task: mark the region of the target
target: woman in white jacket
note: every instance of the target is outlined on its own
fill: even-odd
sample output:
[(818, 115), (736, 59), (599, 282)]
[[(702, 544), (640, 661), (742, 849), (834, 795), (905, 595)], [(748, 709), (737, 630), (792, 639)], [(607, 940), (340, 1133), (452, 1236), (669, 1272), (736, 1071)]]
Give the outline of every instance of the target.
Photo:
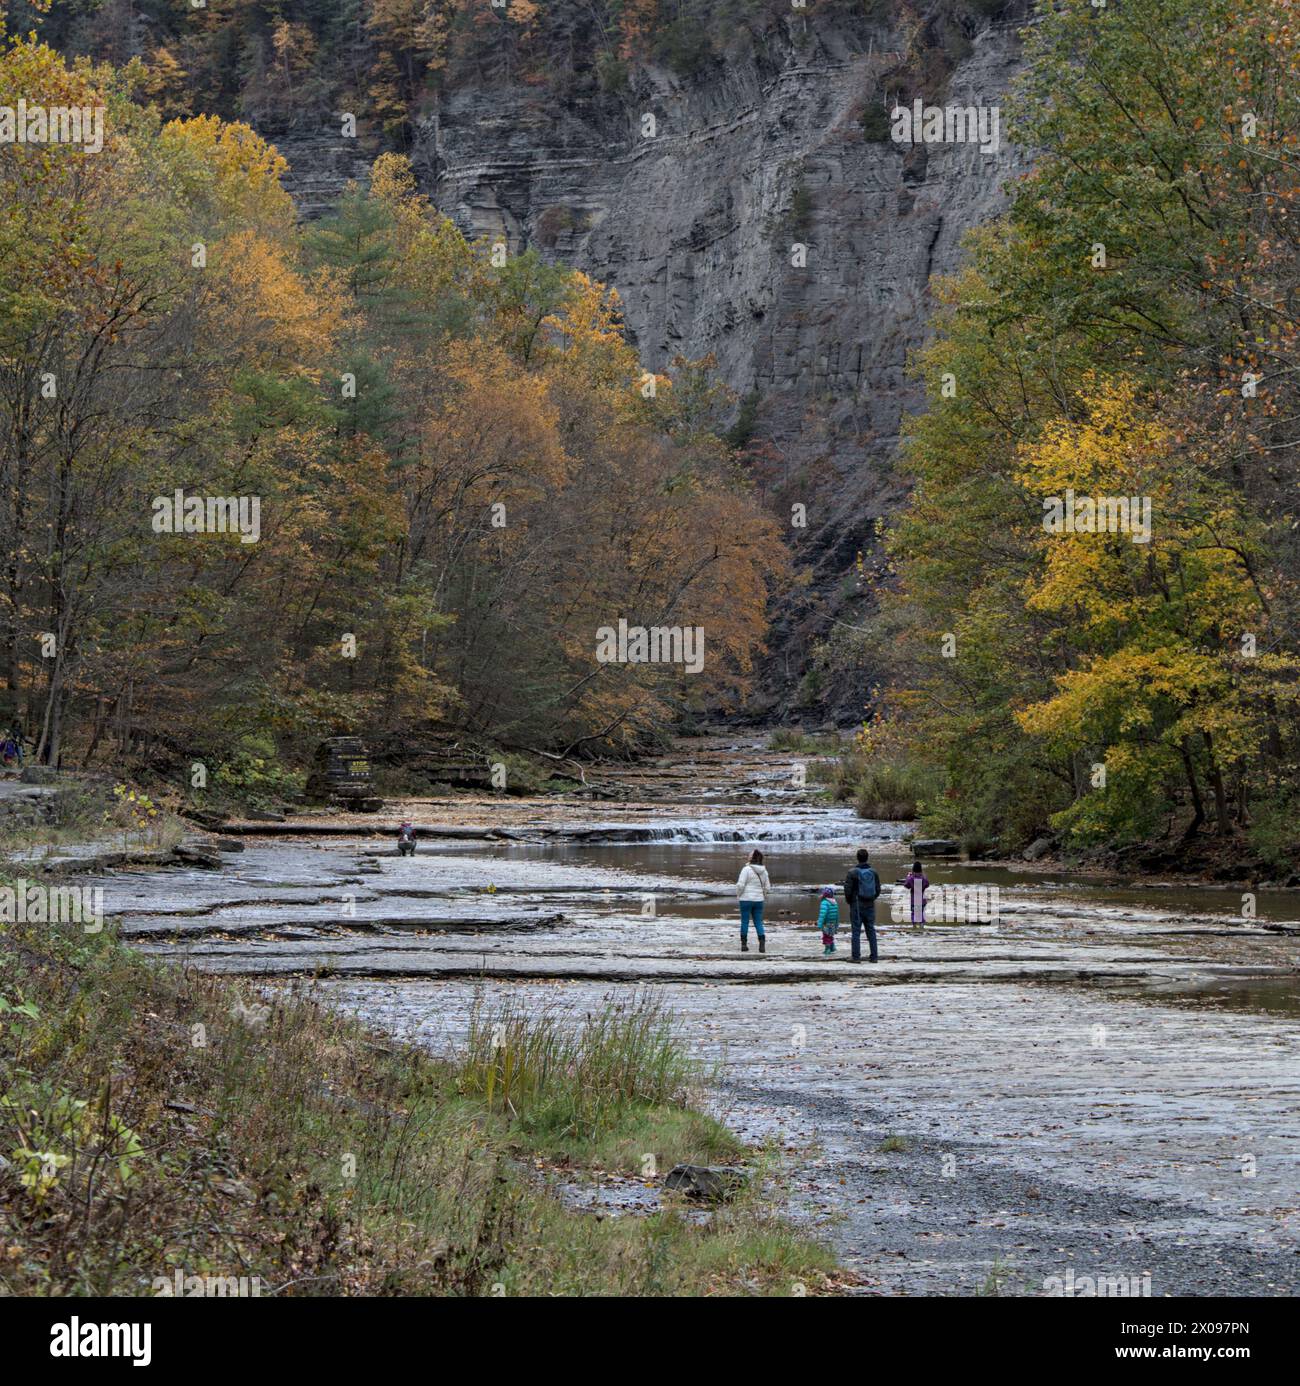
[(749, 924), (752, 916), (756, 931), (759, 953), (765, 953), (765, 934), (763, 922), (763, 907), (771, 886), (761, 850), (755, 849), (741, 871), (736, 884), (740, 913), (740, 927), (741, 951), (749, 951), (747, 941)]

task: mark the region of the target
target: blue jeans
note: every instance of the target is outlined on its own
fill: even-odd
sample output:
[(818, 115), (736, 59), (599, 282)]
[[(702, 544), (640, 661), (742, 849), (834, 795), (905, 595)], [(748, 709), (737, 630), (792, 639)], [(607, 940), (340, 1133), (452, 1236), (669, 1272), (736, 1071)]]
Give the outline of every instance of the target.
[(875, 928), (874, 901), (864, 904), (854, 901), (851, 907), (851, 959), (860, 961), (860, 931), (865, 927), (870, 951), (870, 959), (874, 961), (878, 959), (877, 938)]
[(751, 915), (758, 939), (764, 939), (765, 935), (762, 916), (765, 902), (761, 900), (755, 901), (740, 900), (739, 904), (741, 921), (740, 934), (742, 943), (746, 942), (748, 935), (748, 931)]

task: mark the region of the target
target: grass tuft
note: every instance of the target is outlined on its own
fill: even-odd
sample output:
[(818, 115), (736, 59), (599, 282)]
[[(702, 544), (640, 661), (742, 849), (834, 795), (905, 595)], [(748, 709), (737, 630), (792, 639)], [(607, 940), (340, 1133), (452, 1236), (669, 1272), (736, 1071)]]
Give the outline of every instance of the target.
[(146, 1295), (171, 1274), (257, 1277), (263, 1295), (707, 1294), (816, 1292), (829, 1286), (834, 1261), (825, 1249), (796, 1235), (758, 1192), (698, 1223), (674, 1211), (601, 1219), (563, 1206), (534, 1168), (549, 1159), (580, 1171), (586, 1163), (641, 1171), (652, 1153), (659, 1171), (682, 1159), (704, 1162), (741, 1151), (734, 1135), (689, 1104), (704, 1076), (687, 1059), (660, 1004), (645, 994), (586, 1018), (549, 1013), (532, 1020), (511, 1003), (479, 1004), (465, 1052), (445, 1061), (378, 1035), (315, 1001), (309, 988), (263, 995), (240, 983), (149, 962), (103, 935), (44, 926), (0, 926), (0, 1210), (0, 1293)]

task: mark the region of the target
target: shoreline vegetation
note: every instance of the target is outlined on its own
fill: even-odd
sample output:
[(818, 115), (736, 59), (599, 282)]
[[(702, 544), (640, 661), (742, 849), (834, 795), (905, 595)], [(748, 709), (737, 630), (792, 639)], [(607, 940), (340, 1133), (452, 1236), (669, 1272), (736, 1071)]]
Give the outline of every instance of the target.
[[(773, 1211), (772, 1162), (745, 1150), (727, 1127), (695, 1106), (709, 1077), (686, 1057), (661, 1002), (641, 992), (578, 1024), (560, 1009), (529, 1017), (505, 1001), (479, 1000), (465, 1045), (445, 1059), (396, 1042), (314, 1002), (308, 986), (272, 994), (137, 957), (112, 937), (57, 927), (6, 924), (0, 938), (0, 1294), (148, 1294), (177, 1275), (258, 1280), (261, 1295), (528, 1295), (818, 1294), (845, 1284), (829, 1250), (803, 1237)], [(569, 1209), (546, 1186), (548, 1178), (621, 1171), (656, 1184), (674, 1163), (754, 1163), (748, 1188), (697, 1217), (668, 1194), (662, 1211), (613, 1218)]]
[(859, 742), (866, 789), (911, 788), (924, 832), (1010, 853), (1054, 844), (1064, 858), (1300, 882), (1296, 618), (1300, 609), (1294, 505), (1297, 447), (1293, 382), (1299, 336), (1294, 305), (1300, 262), (1289, 226), (1300, 187), (1294, 141), (1300, 44), (1287, 7), (1259, 13), (1232, 0), (1099, 8), (1082, 0), (1039, 6), (1004, 113), (1010, 144), (1034, 152), (1032, 171), (1008, 186), (1007, 212), (967, 237), (964, 268), (934, 286), (936, 309), (911, 369), (927, 404), (906, 426), (898, 471), (909, 492), (884, 536), (880, 600), (838, 658), (871, 674), (870, 720)]
[(1021, 834), (1009, 843), (977, 830), (964, 829), (945, 807), (944, 778), (941, 769), (893, 749), (876, 752), (878, 737), (869, 726), (857, 734), (839, 730), (805, 732), (795, 728), (778, 728), (769, 735), (769, 750), (809, 756), (806, 777), (836, 802), (852, 805), (860, 819), (915, 822), (917, 838), (952, 839), (959, 847), (963, 865), (1024, 871), (1064, 871), (1082, 876), (1121, 873), (1160, 882), (1179, 881), (1227, 888), (1240, 883), (1277, 888), (1300, 887), (1300, 874), (1290, 856), (1259, 850), (1249, 838), (1234, 834), (1224, 839), (1185, 835), (1132, 842), (1113, 847), (1073, 840), (1047, 819), (1031, 837)]

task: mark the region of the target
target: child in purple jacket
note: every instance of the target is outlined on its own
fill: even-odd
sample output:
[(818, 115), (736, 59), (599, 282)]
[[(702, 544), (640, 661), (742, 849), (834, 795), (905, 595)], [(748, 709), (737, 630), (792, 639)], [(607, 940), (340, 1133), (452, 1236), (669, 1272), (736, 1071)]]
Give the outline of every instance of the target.
[(903, 883), (907, 889), (911, 906), (911, 922), (915, 925), (925, 923), (925, 904), (924, 895), (930, 884), (923, 872), (922, 862), (913, 861), (911, 870), (906, 877)]

